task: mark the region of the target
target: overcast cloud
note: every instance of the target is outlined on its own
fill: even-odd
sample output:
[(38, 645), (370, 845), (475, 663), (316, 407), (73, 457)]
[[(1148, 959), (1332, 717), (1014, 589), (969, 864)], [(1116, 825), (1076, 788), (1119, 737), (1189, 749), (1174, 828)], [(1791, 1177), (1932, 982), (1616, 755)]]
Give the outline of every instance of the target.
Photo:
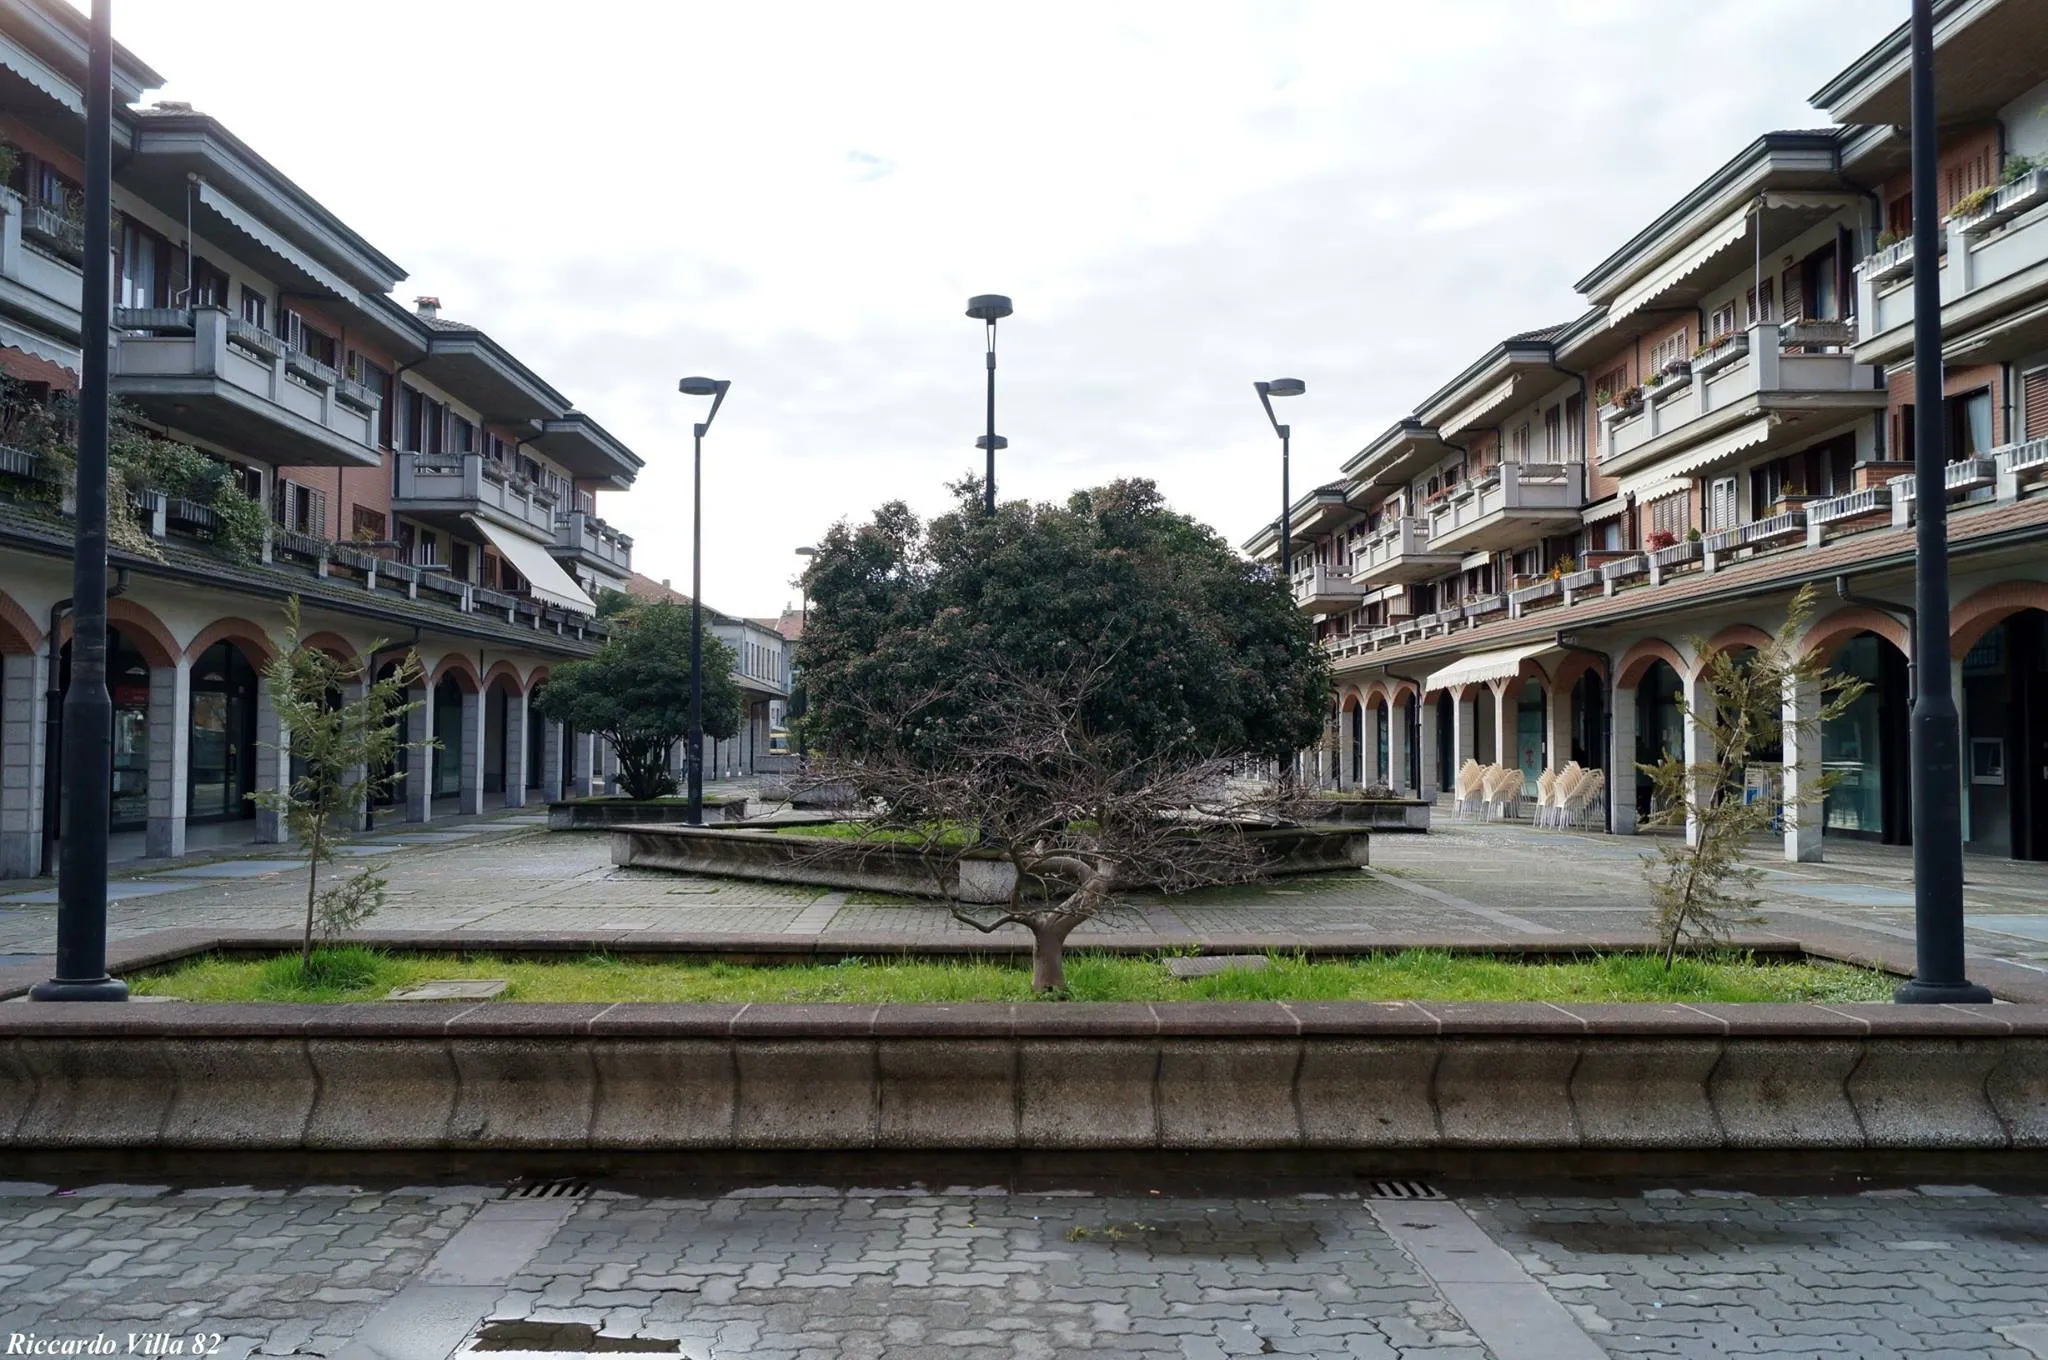
[(725, 610), (766, 615), (796, 601), (794, 547), (892, 497), (936, 509), (944, 481), (977, 466), (983, 402), (980, 328), (961, 314), (970, 293), (1007, 292), (1018, 308), (1001, 332), (999, 490), (1049, 499), (1117, 475), (1153, 476), (1173, 502), (1242, 542), (1277, 506), (1277, 451), (1249, 386), (1256, 377), (1301, 376), (1310, 390), (1292, 404), (1298, 489), (1311, 484), (1500, 337), (1575, 314), (1570, 283), (1763, 130), (1823, 125), (1805, 96), (1905, 16), (1905, 0), (1726, 0), (1696, 7), (1662, 0), (1260, 0), (1256, 3), (683, 3), (355, 0), (347, 6), (262, 0), (117, 0), (116, 35), (170, 79), (163, 93), (215, 115), (410, 271), (402, 295), (438, 294), (447, 315), (483, 326), (636, 449), (649, 464), (631, 493), (606, 497), (601, 512), (636, 536), (637, 568), (688, 585), (691, 403), (674, 390), (684, 373), (730, 377), (735, 385), (707, 446), (705, 598)]

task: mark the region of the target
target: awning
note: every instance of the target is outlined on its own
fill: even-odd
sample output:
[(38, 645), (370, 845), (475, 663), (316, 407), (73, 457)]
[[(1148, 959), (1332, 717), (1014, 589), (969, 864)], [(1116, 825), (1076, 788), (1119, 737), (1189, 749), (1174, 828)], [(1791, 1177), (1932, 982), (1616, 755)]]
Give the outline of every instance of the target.
[(1772, 428), (1772, 417), (1764, 416), (1752, 420), (1673, 458), (1661, 460), (1651, 468), (1621, 481), (1618, 495), (1632, 495), (1639, 504), (1682, 489), (1691, 474), (1721, 461), (1746, 448), (1767, 441)]
[(14, 43), (0, 44), (0, 64), (74, 114), (83, 117), (85, 113), (83, 98), (76, 87), (46, 64)]
[(594, 602), (556, 562), (546, 547), (540, 543), (474, 515), (465, 515), (526, 580), (533, 594), (543, 600), (569, 610), (592, 615), (596, 612)]
[(1589, 525), (1616, 518), (1627, 510), (1627, 501), (1624, 495), (1618, 493), (1585, 508), (1582, 514), (1582, 522)]
[(1500, 406), (1513, 396), (1517, 379), (1510, 377), (1474, 402), (1459, 411), (1436, 427), (1441, 434), (1452, 434), (1475, 424), (1482, 417)]
[(334, 297), (353, 304), (360, 304), (360, 291), (291, 243), (280, 234), (230, 199), (211, 184), (202, 180), (197, 184), (199, 205), (225, 223), (251, 239), (286, 269), (289, 282), (311, 291)]
[(1554, 644), (1545, 642), (1474, 655), (1430, 674), (1425, 678), (1423, 687), (1426, 692), (1512, 678), (1519, 674), (1524, 662), (1557, 649)]
[(1711, 230), (1700, 240), (1638, 284), (1620, 294), (1608, 308), (1610, 325), (1643, 308), (1668, 289), (1704, 265), (1723, 250), (1747, 236), (1752, 208), (1745, 206)]

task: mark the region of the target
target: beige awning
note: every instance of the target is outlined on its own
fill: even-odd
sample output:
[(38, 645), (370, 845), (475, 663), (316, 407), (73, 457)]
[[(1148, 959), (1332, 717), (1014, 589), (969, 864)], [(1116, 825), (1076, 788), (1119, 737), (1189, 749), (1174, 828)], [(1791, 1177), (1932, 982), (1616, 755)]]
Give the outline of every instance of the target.
[(476, 526), (502, 555), (509, 559), (536, 597), (572, 611), (595, 615), (595, 603), (556, 562), (545, 545), (475, 515), (464, 516)]
[(1627, 499), (1619, 493), (1586, 507), (1582, 513), (1582, 522), (1589, 525), (1602, 522), (1620, 516), (1627, 508)]
[(1745, 206), (1710, 230), (1698, 241), (1636, 285), (1624, 291), (1610, 304), (1608, 318), (1610, 325), (1647, 306), (1668, 289), (1706, 264), (1722, 251), (1746, 237), (1753, 208)]
[(1423, 687), (1425, 692), (1512, 678), (1519, 674), (1524, 662), (1557, 649), (1552, 643), (1538, 643), (1474, 655), (1445, 667), (1427, 676)]
[(1768, 440), (1772, 426), (1772, 418), (1766, 415), (1740, 425), (1681, 454), (1658, 462), (1648, 469), (1622, 481), (1617, 494), (1633, 496), (1639, 505), (1686, 488), (1694, 473), (1718, 463), (1747, 448)]
[(1437, 429), (1441, 435), (1453, 434), (1477, 424), (1481, 418), (1507, 402), (1514, 394), (1517, 379), (1510, 377), (1473, 402), (1438, 424)]

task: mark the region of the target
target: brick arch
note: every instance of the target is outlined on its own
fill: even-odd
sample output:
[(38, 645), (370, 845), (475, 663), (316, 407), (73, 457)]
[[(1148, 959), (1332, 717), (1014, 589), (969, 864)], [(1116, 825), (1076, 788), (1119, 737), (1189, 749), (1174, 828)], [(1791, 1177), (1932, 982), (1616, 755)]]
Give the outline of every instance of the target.
[(1709, 639), (1703, 649), (1703, 653), (1713, 653), (1750, 649), (1762, 651), (1773, 645), (1775, 641), (1768, 632), (1752, 624), (1740, 623), (1728, 626)]
[(1555, 690), (1570, 691), (1587, 672), (1605, 674), (1608, 663), (1584, 653), (1569, 652), (1559, 661), (1551, 683)]
[[(151, 667), (172, 666), (181, 652), (168, 628), (150, 611), (133, 600), (118, 596), (108, 601), (108, 624), (123, 631)], [(74, 621), (68, 614), (61, 627), (60, 639), (68, 643), (72, 636)]]
[(1388, 689), (1389, 704), (1397, 705), (1405, 701), (1412, 703), (1417, 702), (1419, 698), (1419, 691), (1416, 684), (1407, 680), (1399, 680)]
[(493, 664), (482, 680), (482, 688), (487, 690), (493, 687), (500, 678), (505, 679), (509, 683), (510, 692), (516, 695), (524, 692), (524, 687), (518, 667), (511, 660), (501, 660)]
[(326, 653), (340, 661), (360, 669), (366, 667), (368, 660), (357, 645), (342, 635), (331, 631), (321, 631), (306, 636), (301, 639), (302, 646)]
[(1338, 696), (1338, 712), (1343, 713), (1363, 706), (1363, 698), (1360, 690), (1355, 685), (1346, 685), (1340, 689)]
[(4, 592), (0, 592), (0, 652), (36, 652), (44, 642), (44, 633), (31, 616), (14, 600)]
[(1961, 659), (1996, 625), (2013, 615), (2029, 609), (2048, 612), (2048, 581), (2015, 581), (1996, 584), (1983, 588), (1955, 606), (1951, 612), (1950, 652), (1954, 659)]
[(428, 678), (426, 688), (436, 688), (445, 676), (454, 675), (464, 692), (473, 693), (479, 692), (482, 687), (474, 665), (465, 655), (455, 652), (444, 656), (434, 668)]
[(551, 667), (544, 663), (535, 666), (526, 679), (526, 685), (529, 692), (537, 688), (549, 679), (551, 672)]
[(1387, 687), (1384, 681), (1375, 680), (1363, 688), (1361, 692), (1361, 701), (1364, 706), (1370, 709), (1379, 707), (1385, 700)]
[(1638, 641), (1626, 650), (1616, 668), (1616, 689), (1632, 690), (1636, 687), (1653, 662), (1660, 659), (1669, 663), (1682, 679), (1688, 674), (1689, 668), (1680, 653), (1667, 642), (1655, 638)]
[(1829, 662), (1842, 645), (1860, 633), (1871, 632), (1883, 638), (1905, 655), (1911, 656), (1910, 640), (1905, 628), (1896, 618), (1866, 606), (1852, 605), (1834, 612), (1810, 626), (1801, 642), (1803, 652)]
[(261, 671), (276, 655), (276, 646), (259, 626), (244, 618), (230, 617), (218, 620), (201, 631), (184, 651), (187, 661), (195, 661), (210, 647), (220, 641), (231, 641), (242, 651), (253, 667)]

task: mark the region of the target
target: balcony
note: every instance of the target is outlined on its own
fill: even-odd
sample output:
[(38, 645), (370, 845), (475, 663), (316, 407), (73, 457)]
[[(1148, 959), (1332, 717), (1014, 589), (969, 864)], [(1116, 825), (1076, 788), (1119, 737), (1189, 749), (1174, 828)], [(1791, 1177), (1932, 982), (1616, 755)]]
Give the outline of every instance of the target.
[(1318, 564), (1308, 570), (1295, 572), (1293, 584), (1294, 598), (1298, 608), (1311, 613), (1332, 613), (1351, 608), (1359, 602), (1366, 592), (1366, 588), (1341, 571)]
[[(41, 224), (40, 205), (31, 205), (10, 190), (0, 189), (0, 279), (0, 310), (56, 330), (61, 334), (74, 334), (78, 331), (83, 275), (74, 257), (64, 258), (43, 244), (38, 229), (29, 223), (33, 213)], [(75, 356), (65, 360), (75, 366)]]
[(514, 477), (479, 454), (437, 455), (403, 452), (397, 455), (397, 488), (392, 505), (395, 511), (456, 532), (474, 533), (463, 522), (465, 516), (476, 515), (521, 529), (552, 545), (556, 543), (556, 494), (522, 478)]
[(1799, 322), (1782, 327), (1768, 322), (1750, 328), (1741, 344), (1725, 342), (1695, 362), (1691, 371), (1644, 389), (1641, 405), (1627, 409), (1601, 408), (1606, 441), (1600, 468), (1610, 475), (1632, 472), (1677, 455), (1671, 474), (1702, 473), (1742, 451), (1745, 457), (1766, 454), (1772, 444), (1791, 444), (1821, 432), (1827, 424), (1884, 407), (1887, 394), (1876, 386), (1874, 370), (1848, 353), (1803, 352), (1813, 346), (1848, 343), (1852, 337), (1836, 322)]
[(1882, 285), (1899, 281), (1910, 277), (1913, 271), (1914, 241), (1910, 235), (1889, 245), (1882, 246), (1856, 265), (1855, 271), (1863, 282), (1873, 285)]
[(169, 428), (279, 466), (378, 466), (375, 401), (366, 409), (337, 400), (332, 388), (318, 388), (291, 375), (282, 343), (215, 308), (179, 309), (115, 309), (111, 392)]
[[(2028, 358), (2048, 339), (2048, 328), (2039, 312), (2048, 298), (2048, 176), (2035, 170), (2000, 188), (1979, 211), (1943, 223), (1944, 253), (1939, 265), (1943, 332), (1952, 348), (1960, 343), (1970, 351), (1966, 361), (1951, 355), (1951, 362), (1987, 363)], [(1903, 276), (1878, 269), (1859, 270), (1859, 340), (1856, 356), (1859, 362), (1889, 364), (1909, 360), (1912, 348), (1913, 292)]]
[(1353, 581), (1366, 586), (1403, 584), (1426, 579), (1456, 568), (1459, 554), (1430, 550), (1427, 520), (1412, 516), (1400, 516), (1389, 521), (1364, 539), (1354, 558)]
[(551, 549), (556, 557), (578, 561), (602, 573), (630, 575), (632, 571), (631, 555), (633, 540), (595, 516), (580, 510), (556, 515), (555, 536)]
[(1436, 554), (1459, 554), (1520, 546), (1542, 536), (1577, 528), (1584, 503), (1585, 470), (1582, 464), (1521, 464), (1508, 462), (1451, 492), (1430, 508), (1429, 551)]

